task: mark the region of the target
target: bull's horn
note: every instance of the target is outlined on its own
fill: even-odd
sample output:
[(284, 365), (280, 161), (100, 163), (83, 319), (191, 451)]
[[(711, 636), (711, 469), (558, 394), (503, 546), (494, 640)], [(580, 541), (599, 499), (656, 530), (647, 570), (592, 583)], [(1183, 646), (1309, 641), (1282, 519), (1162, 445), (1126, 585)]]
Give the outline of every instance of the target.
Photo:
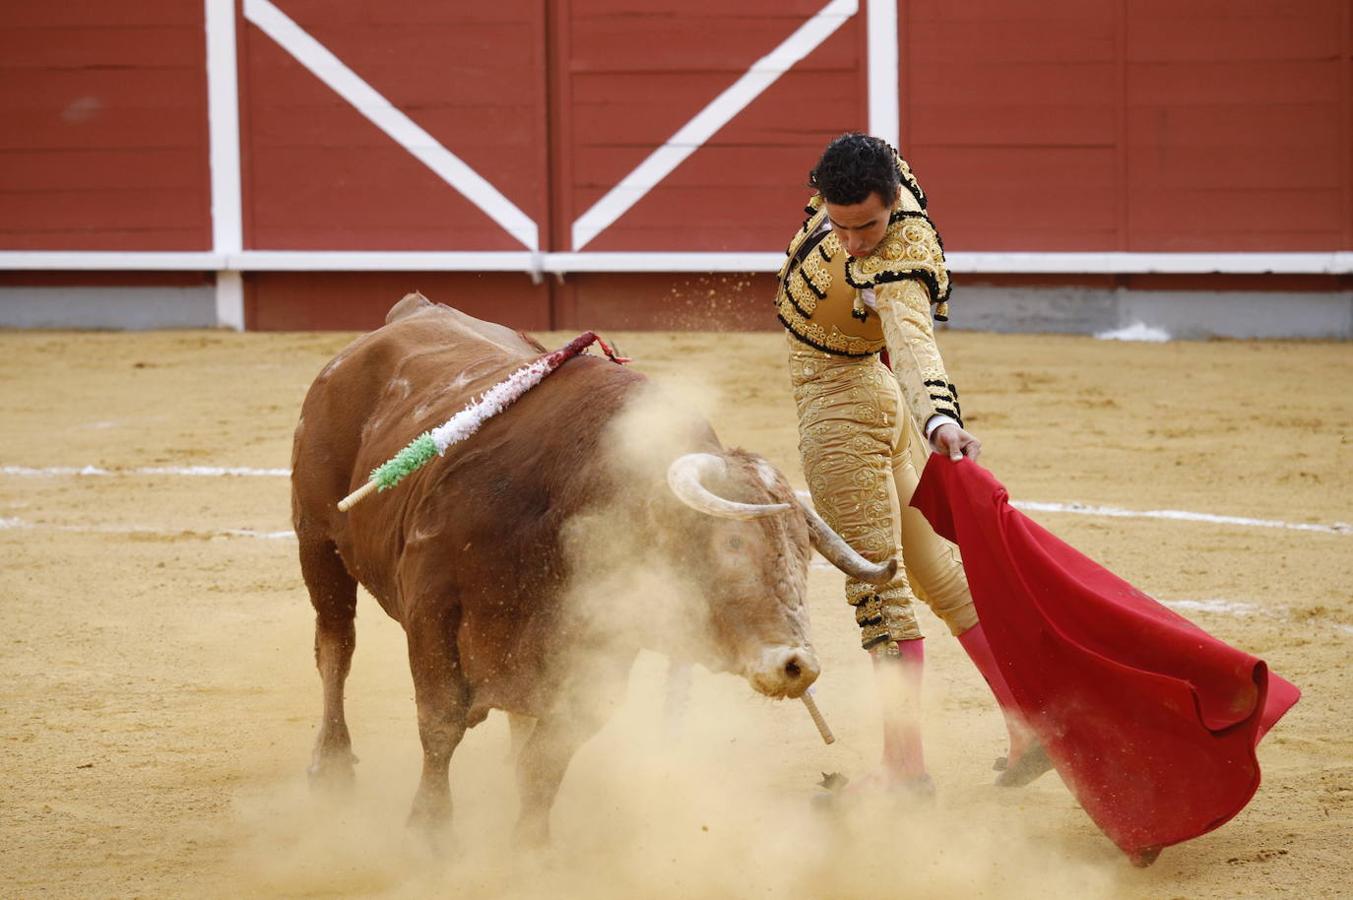
[(707, 453), (690, 453), (679, 457), (670, 464), (667, 473), (668, 485), (679, 500), (694, 509), (717, 517), (741, 520), (747, 520), (775, 514), (790, 509), (790, 505), (785, 503), (761, 504), (742, 503), (721, 497), (709, 490), (703, 483), (704, 477), (716, 477), (726, 473), (726, 463), (721, 457)]
[(884, 564), (871, 563), (857, 552), (818, 515), (809, 502), (795, 500), (807, 519), (812, 546), (831, 563), (846, 574), (861, 581), (877, 585), (885, 584), (892, 580), (897, 571), (897, 559), (890, 559)]

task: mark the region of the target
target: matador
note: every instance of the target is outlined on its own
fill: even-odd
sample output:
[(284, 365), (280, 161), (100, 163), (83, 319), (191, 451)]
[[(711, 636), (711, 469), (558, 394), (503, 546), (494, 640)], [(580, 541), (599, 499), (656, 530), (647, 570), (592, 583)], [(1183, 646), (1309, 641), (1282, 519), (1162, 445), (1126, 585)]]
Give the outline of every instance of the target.
[(778, 317), (787, 330), (790, 374), (797, 408), (802, 463), (814, 504), (827, 521), (862, 555), (878, 563), (895, 556), (900, 562), (897, 578), (882, 587), (847, 578), (845, 593), (884, 688), (884, 742), (882, 766), (870, 781), (923, 794), (934, 791), (924, 761), (918, 714), (924, 643), (913, 612), (914, 597), (923, 600), (954, 634), (992, 689), (1006, 717), (1011, 745), (997, 784), (1024, 785), (1050, 768), (1046, 755), (1022, 725), (978, 619), (957, 549), (936, 535), (919, 511), (908, 506), (930, 450), (977, 459), (981, 443), (964, 429), (958, 391), (947, 373), (936, 344), (932, 320), (947, 320), (950, 281), (940, 237), (927, 213), (927, 198), (907, 164), (884, 140), (850, 132), (830, 142), (808, 179), (815, 192), (806, 209), (808, 217), (789, 245), (776, 296)]

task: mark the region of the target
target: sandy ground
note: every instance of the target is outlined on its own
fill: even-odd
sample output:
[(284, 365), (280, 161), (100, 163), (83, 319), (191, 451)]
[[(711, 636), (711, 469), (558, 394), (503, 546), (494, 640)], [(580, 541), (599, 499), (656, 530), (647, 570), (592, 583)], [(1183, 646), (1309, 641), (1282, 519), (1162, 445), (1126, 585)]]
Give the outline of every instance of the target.
[[(554, 810), (554, 846), (537, 856), (514, 853), (509, 842), (515, 806), (505, 721), (498, 713), (468, 735), (452, 766), (457, 818), (449, 842), (434, 846), (403, 826), (421, 760), (401, 631), (363, 595), (348, 710), (360, 763), (355, 794), (338, 803), (309, 794), (304, 773), (321, 700), (311, 655), (311, 615), (289, 535), (288, 480), (277, 473), (224, 477), (116, 473), (143, 466), (286, 467), (297, 408), (310, 381), (347, 334), (0, 333), (0, 467), (104, 467), (115, 475), (0, 473), (0, 871), (4, 896), (129, 896), (808, 897), (1139, 897), (1336, 896), (1353, 884), (1353, 684), (1353, 533), (1047, 512), (1033, 514), (1045, 526), (1220, 637), (1262, 656), (1306, 691), (1303, 700), (1259, 749), (1266, 780), (1247, 810), (1216, 832), (1167, 851), (1152, 869), (1136, 870), (1093, 828), (1054, 776), (1015, 793), (990, 787), (990, 761), (1003, 750), (1003, 727), (980, 679), (928, 612), (927, 744), (940, 795), (931, 808), (868, 808), (839, 821), (808, 810), (819, 771), (865, 772), (880, 751), (873, 679), (833, 571), (815, 567), (810, 582), (815, 637), (824, 667), (817, 698), (841, 740), (825, 748), (799, 705), (769, 703), (733, 677), (697, 673), (684, 726), (668, 734), (662, 715), (666, 660), (641, 656), (622, 711), (576, 758)], [(951, 333), (941, 343), (989, 465), (1017, 500), (1200, 512), (1322, 525), (1353, 521), (1353, 348), (1346, 344), (1220, 342), (1124, 345), (1079, 338)], [(701, 396), (724, 441), (762, 452), (802, 485), (780, 335), (614, 334), (641, 368)]]

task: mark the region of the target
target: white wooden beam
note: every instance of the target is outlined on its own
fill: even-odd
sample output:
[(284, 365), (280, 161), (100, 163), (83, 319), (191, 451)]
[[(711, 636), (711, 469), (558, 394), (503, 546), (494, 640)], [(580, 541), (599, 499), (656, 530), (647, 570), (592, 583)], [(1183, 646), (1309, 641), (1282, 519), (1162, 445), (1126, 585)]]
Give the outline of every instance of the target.
[[(233, 254), (194, 252), (20, 251), (0, 251), (0, 270), (143, 271), (492, 271), (566, 273), (577, 272), (776, 272), (784, 260), (783, 252), (626, 252), (540, 253), (485, 251), (419, 252), (379, 251), (245, 251)], [(1353, 274), (1353, 251), (1272, 253), (984, 252), (955, 251), (946, 255), (954, 273), (1019, 274)]]
[(899, 38), (897, 6), (898, 0), (868, 0), (866, 10), (868, 61), (868, 129), (870, 134), (882, 139), (898, 149), (900, 140), (900, 93)]
[[(205, 0), (205, 14), (212, 232), (212, 247), (215, 254), (237, 254), (242, 248), (242, 209), (237, 68), (235, 0)], [(220, 271), (216, 283), (216, 319), (218, 325), (239, 330), (244, 328), (243, 289), (239, 273)]]

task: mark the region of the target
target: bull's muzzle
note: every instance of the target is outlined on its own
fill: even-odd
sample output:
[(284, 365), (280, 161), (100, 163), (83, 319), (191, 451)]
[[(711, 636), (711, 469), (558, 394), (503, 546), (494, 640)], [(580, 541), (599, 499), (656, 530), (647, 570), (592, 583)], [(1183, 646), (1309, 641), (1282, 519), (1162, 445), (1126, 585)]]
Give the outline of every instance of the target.
[(820, 666), (813, 651), (805, 646), (792, 647), (776, 646), (764, 649), (756, 663), (747, 673), (748, 680), (759, 693), (775, 698), (799, 698), (815, 682), (820, 673)]

